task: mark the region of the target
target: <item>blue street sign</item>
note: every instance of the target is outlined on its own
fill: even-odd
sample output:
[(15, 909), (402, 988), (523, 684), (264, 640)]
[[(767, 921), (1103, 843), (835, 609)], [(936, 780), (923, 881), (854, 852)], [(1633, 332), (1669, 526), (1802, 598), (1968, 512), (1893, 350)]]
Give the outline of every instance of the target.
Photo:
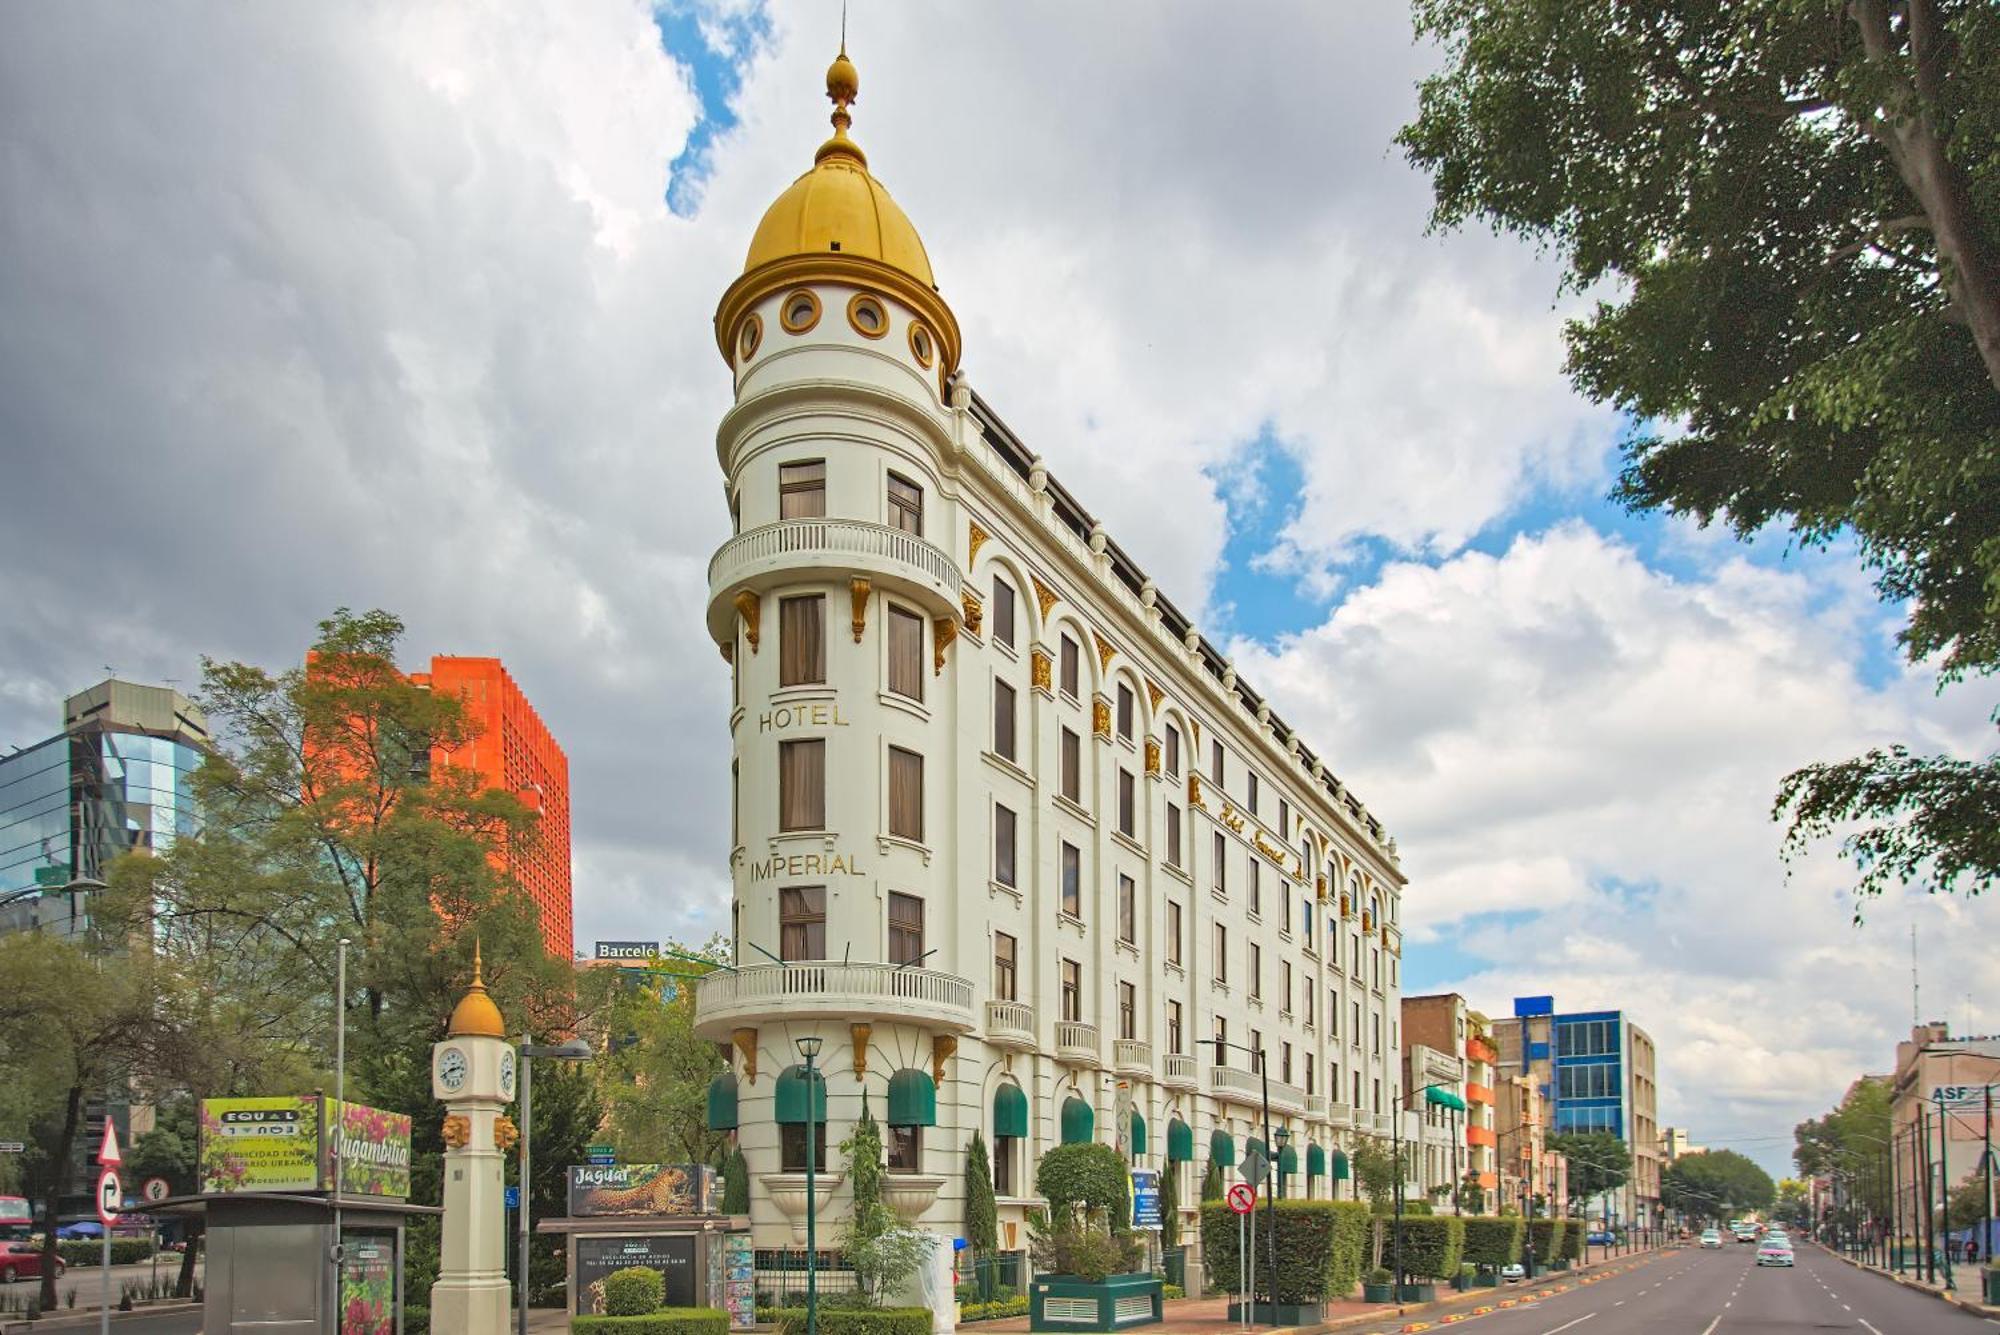
[(509, 1209), (518, 1209), (520, 1202), (520, 1191), (518, 1185), (507, 1185), (504, 1190), (504, 1199), (505, 1207)]
[(1157, 1230), (1162, 1228), (1162, 1204), (1160, 1194), (1160, 1174), (1154, 1170), (1134, 1170), (1131, 1174), (1133, 1216), (1132, 1227), (1137, 1230)]

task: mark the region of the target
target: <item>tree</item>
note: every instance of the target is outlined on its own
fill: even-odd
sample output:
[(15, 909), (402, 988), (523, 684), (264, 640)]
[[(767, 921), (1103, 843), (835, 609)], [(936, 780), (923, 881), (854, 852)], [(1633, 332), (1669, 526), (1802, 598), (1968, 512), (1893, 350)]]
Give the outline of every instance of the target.
[(992, 1184), (992, 1170), (982, 1134), (975, 1127), (967, 1148), (964, 1167), (966, 1196), (964, 1234), (967, 1246), (972, 1252), (982, 1299), (989, 1299), (993, 1288), (991, 1259), (998, 1246), (997, 1203)]
[(728, 961), (728, 944), (719, 936), (696, 948), (670, 941), (657, 974), (621, 969), (595, 970), (585, 1008), (603, 1017), (597, 1024), (599, 1049), (608, 1055), (598, 1066), (601, 1090), (609, 1110), (609, 1138), (624, 1158), (637, 1162), (710, 1162), (729, 1148), (728, 1134), (708, 1128), (706, 1100), (710, 1081), (729, 1066), (713, 1042), (695, 1036), (694, 979)]
[(841, 1250), (855, 1275), (857, 1290), (870, 1305), (878, 1305), (902, 1287), (929, 1253), (929, 1236), (903, 1226), (882, 1198), (884, 1156), (880, 1132), (864, 1097), (862, 1112), (848, 1138), (841, 1143), (852, 1195), (852, 1215)]
[(1700, 1217), (1721, 1218), (1727, 1213), (1765, 1209), (1774, 1203), (1777, 1194), (1772, 1179), (1760, 1166), (1735, 1151), (1723, 1149), (1681, 1156), (1668, 1166), (1661, 1178), (1661, 1199), (1664, 1205)]
[(1591, 1131), (1558, 1134), (1547, 1137), (1547, 1148), (1566, 1157), (1568, 1168), (1568, 1183), (1571, 1213), (1576, 1214), (1583, 1203), (1597, 1196), (1617, 1191), (1630, 1178), (1631, 1154), (1624, 1141), (1610, 1132)]
[(1797, 1227), (1804, 1227), (1809, 1224), (1809, 1197), (1807, 1184), (1797, 1179), (1785, 1178), (1779, 1181), (1775, 1211), (1780, 1218)]
[(1161, 1203), (1161, 1248), (1169, 1252), (1179, 1246), (1181, 1225), (1179, 1200), (1180, 1192), (1180, 1174), (1179, 1161), (1169, 1155), (1162, 1169), (1159, 1186)]
[[(1938, 661), (1949, 679), (2000, 668), (2000, 172), (2000, 12), (1983, 0), (1756, 0), (1701, 6), (1597, 0), (1415, 0), (1418, 31), (1445, 48), (1445, 66), (1421, 85), (1419, 117), (1398, 136), (1411, 161), (1432, 174), (1437, 228), (1478, 219), (1551, 247), (1566, 264), (1565, 286), (1601, 295), (1590, 315), (1568, 326), (1568, 373), (1578, 390), (1634, 419), (1617, 496), (1629, 506), (1727, 522), (1741, 538), (1777, 523), (1811, 546), (1851, 533), (1884, 596), (1908, 612), (1901, 643), (1913, 661)], [(1776, 796), (1788, 857), (1859, 822), (1843, 843), (1864, 896), (1906, 880), (1977, 894), (2000, 874), (2000, 756), (1975, 762), (1919, 757), (1897, 746), (1789, 775)]]
[(1891, 1211), (1892, 1177), (1885, 1153), (1892, 1134), (1891, 1081), (1882, 1077), (1864, 1077), (1850, 1085), (1839, 1105), (1825, 1116), (1800, 1123), (1794, 1129), (1794, 1162), (1802, 1177), (1838, 1175), (1844, 1180), (1849, 1197), (1877, 1218), (1886, 1218)]
[(724, 1184), (723, 1213), (734, 1215), (748, 1215), (750, 1207), (749, 1179), (746, 1159), (739, 1148), (732, 1146), (726, 1160), (723, 1172)]
[(1206, 1202), (1223, 1200), (1225, 1195), (1224, 1177), (1222, 1165), (1218, 1161), (1211, 1159), (1200, 1186), (1199, 1197), (1201, 1201)]

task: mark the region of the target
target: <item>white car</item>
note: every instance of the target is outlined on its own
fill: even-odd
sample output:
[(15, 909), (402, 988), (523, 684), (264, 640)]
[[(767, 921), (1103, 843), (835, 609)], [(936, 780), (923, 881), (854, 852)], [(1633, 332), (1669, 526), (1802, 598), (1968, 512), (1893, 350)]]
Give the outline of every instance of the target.
[(1525, 1277), (1525, 1270), (1522, 1264), (1517, 1262), (1505, 1265), (1501, 1268), (1500, 1275), (1504, 1282), (1510, 1284), (1521, 1283)]
[(1781, 1242), (1772, 1242), (1768, 1240), (1758, 1247), (1756, 1262), (1757, 1266), (1780, 1266), (1789, 1268), (1794, 1266), (1794, 1254), (1789, 1244)]
[(1723, 1245), (1720, 1231), (1714, 1228), (1710, 1228), (1703, 1231), (1700, 1238), (1700, 1247), (1707, 1249), (1720, 1249)]

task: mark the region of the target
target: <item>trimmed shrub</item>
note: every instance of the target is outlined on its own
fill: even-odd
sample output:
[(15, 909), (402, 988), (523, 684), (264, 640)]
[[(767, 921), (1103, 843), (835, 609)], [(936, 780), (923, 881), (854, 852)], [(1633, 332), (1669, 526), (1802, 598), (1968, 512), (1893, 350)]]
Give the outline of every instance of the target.
[(425, 1305), (414, 1305), (406, 1304), (404, 1308), (404, 1335), (426, 1335), (429, 1329), (430, 1319), (429, 1308)]
[[(933, 1315), (925, 1308), (898, 1308), (831, 1310), (821, 1307), (816, 1324), (823, 1335), (930, 1335)], [(778, 1335), (804, 1335), (807, 1330), (807, 1314), (804, 1308), (787, 1308), (776, 1311)]]
[(1385, 1259), (1392, 1257), (1398, 1236), (1401, 1241), (1401, 1264), (1406, 1275), (1434, 1279), (1447, 1279), (1458, 1273), (1464, 1236), (1463, 1220), (1453, 1216), (1407, 1217), (1398, 1222), (1390, 1219), (1384, 1253)]
[[(1284, 1304), (1318, 1303), (1343, 1297), (1358, 1283), (1371, 1213), (1363, 1202), (1286, 1200), (1277, 1203), (1278, 1302)], [(1210, 1275), (1232, 1285), (1239, 1268), (1238, 1217), (1224, 1204), (1204, 1203), (1200, 1216), (1204, 1263)], [(1255, 1213), (1255, 1253), (1264, 1263), (1257, 1266), (1253, 1285), (1259, 1297), (1269, 1300), (1270, 1210), (1262, 1205)]]
[(1106, 1223), (1116, 1231), (1128, 1230), (1131, 1217), (1129, 1168), (1113, 1146), (1094, 1142), (1059, 1146), (1044, 1152), (1037, 1167), (1036, 1189), (1047, 1202), (1050, 1222), (1058, 1226), (1072, 1218), (1078, 1209), (1101, 1213)]
[[(1529, 1236), (1536, 1261), (1545, 1265), (1562, 1255), (1561, 1246), (1564, 1241), (1565, 1221), (1558, 1218), (1538, 1217), (1529, 1221)], [(1580, 1237), (1584, 1231), (1580, 1226), (1574, 1232)]]
[(1468, 1216), (1464, 1220), (1463, 1262), (1494, 1269), (1520, 1261), (1524, 1231), (1524, 1220), (1518, 1217)]
[[(62, 1239), (57, 1242), (58, 1254), (67, 1267), (98, 1266), (103, 1259), (103, 1243), (97, 1239)], [(116, 1265), (136, 1264), (149, 1260), (155, 1252), (155, 1245), (149, 1239), (113, 1238), (111, 1245), (111, 1264)]]
[(617, 1316), (573, 1316), (570, 1321), (571, 1335), (729, 1335), (729, 1318), (726, 1311), (708, 1308), (662, 1308), (643, 1315)]
[(1580, 1223), (1575, 1226), (1567, 1228), (1562, 1243), (1563, 1249), (1562, 1254), (1572, 1261), (1580, 1263), (1584, 1260), (1585, 1247), (1587, 1242), (1587, 1231)]
[(1029, 1299), (1022, 1297), (1007, 1299), (996, 1299), (990, 1302), (976, 1302), (962, 1303), (960, 1309), (960, 1324), (986, 1320), (1010, 1318), (1028, 1314), (1030, 1307)]
[(744, 1215), (750, 1212), (750, 1195), (747, 1163), (740, 1149), (732, 1149), (727, 1156), (723, 1170), (723, 1196), (722, 1209), (725, 1214)]
[(664, 1277), (660, 1271), (644, 1267), (629, 1267), (608, 1274), (602, 1282), (606, 1315), (623, 1317), (649, 1315), (663, 1308), (665, 1294)]
[[(1433, 1205), (1426, 1201), (1405, 1199), (1402, 1208), (1403, 1217), (1422, 1216), (1431, 1216), (1435, 1213)], [(1389, 1213), (1394, 1214), (1393, 1204)]]

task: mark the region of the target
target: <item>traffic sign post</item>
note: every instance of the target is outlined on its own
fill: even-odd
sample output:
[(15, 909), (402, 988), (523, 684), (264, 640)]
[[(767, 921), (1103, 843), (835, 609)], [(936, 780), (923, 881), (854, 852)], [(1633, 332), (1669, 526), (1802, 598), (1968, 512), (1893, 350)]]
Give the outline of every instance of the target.
[(1256, 1202), (1256, 1192), (1254, 1187), (1248, 1183), (1239, 1183), (1229, 1188), (1226, 1197), (1226, 1201), (1232, 1211), (1240, 1215), (1248, 1214), (1254, 1210)]
[(1247, 1181), (1230, 1186), (1225, 1198), (1229, 1208), (1238, 1216), (1239, 1230), (1239, 1275), (1240, 1313), (1245, 1329), (1249, 1327), (1252, 1311), (1249, 1280), (1250, 1252), (1250, 1217), (1256, 1206), (1256, 1189)]
[(155, 1203), (167, 1199), (171, 1191), (170, 1185), (166, 1179), (154, 1176), (143, 1183), (141, 1189), (141, 1197), (149, 1203)]
[(104, 1133), (98, 1156), (101, 1172), (98, 1183), (98, 1212), (103, 1230), (100, 1273), (102, 1277), (100, 1335), (109, 1335), (111, 1298), (111, 1230), (118, 1217), (118, 1208), (122, 1202), (122, 1186), (117, 1169), (122, 1161), (114, 1123), (107, 1108), (104, 1124)]

